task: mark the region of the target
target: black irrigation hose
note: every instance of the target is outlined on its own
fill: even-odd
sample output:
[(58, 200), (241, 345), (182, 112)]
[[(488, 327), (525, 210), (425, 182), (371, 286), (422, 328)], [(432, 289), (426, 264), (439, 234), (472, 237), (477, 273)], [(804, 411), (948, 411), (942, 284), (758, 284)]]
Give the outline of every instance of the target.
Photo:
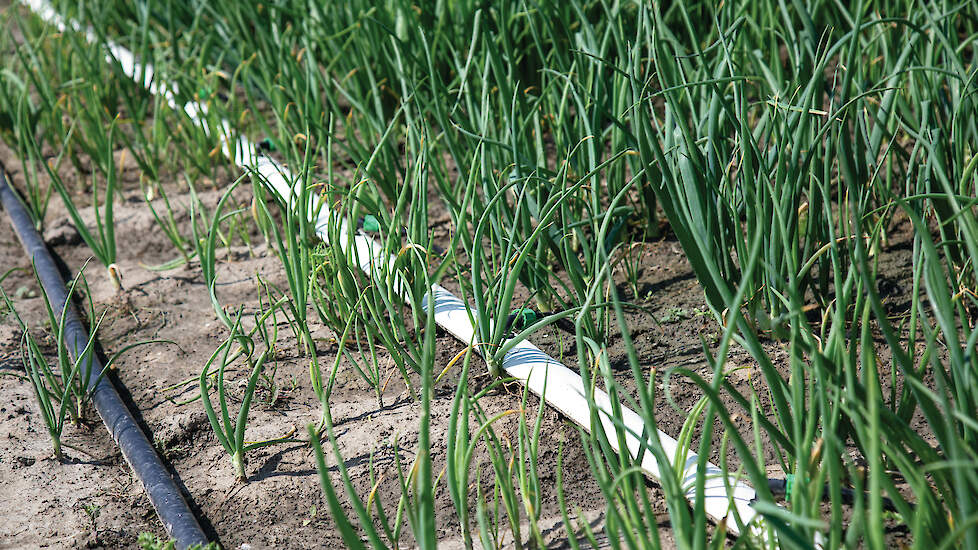
[[(89, 378), (94, 385), (90, 395), (95, 408), (132, 469), (142, 484), (166, 531), (180, 549), (195, 545), (206, 545), (208, 540), (178, 487), (110, 380), (102, 376), (103, 366), (93, 354)], [(7, 181), (4, 170), (0, 166), (0, 200), (25, 251), (32, 261), (42, 285), (53, 307), (57, 308), (56, 315), (60, 316), (62, 307), (68, 308), (65, 314), (65, 345), (73, 358), (84, 351), (89, 339), (89, 334), (69, 301), (65, 284), (53, 259), (22, 203)]]
[[(772, 494), (788, 497), (788, 491), (792, 482), (787, 479), (782, 479), (770, 478), (768, 481), (769, 488)], [(853, 488), (842, 487), (840, 492), (843, 503), (851, 505), (856, 501), (857, 492)], [(899, 511), (894, 503), (889, 497), (882, 497), (882, 505), (884, 510), (892, 512)], [(831, 490), (827, 483), (823, 488), (822, 499), (828, 501), (831, 497)], [(913, 509), (914, 503), (906, 503)], [(868, 498), (868, 494), (863, 498)]]

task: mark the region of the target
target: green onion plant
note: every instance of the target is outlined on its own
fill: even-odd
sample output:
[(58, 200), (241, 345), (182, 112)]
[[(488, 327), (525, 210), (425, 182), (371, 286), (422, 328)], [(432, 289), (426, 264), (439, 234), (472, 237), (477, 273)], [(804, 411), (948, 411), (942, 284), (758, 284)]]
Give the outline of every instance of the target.
[[(221, 445), (228, 452), (236, 477), (242, 481), (247, 480), (246, 467), (246, 454), (256, 449), (281, 443), (295, 441), (290, 434), (274, 439), (253, 442), (245, 441), (248, 418), (257, 386), (266, 364), (274, 356), (277, 337), (277, 326), (273, 325), (270, 330), (266, 325), (268, 319), (280, 304), (275, 304), (267, 310), (255, 314), (255, 329), (261, 337), (264, 349), (258, 353), (255, 341), (243, 332), (241, 325), (243, 315), (240, 310), (234, 315), (228, 339), (211, 355), (200, 374), (199, 383), (202, 404), (213, 431)], [(225, 371), (237, 356), (244, 361), (247, 381), (237, 413), (232, 420), (230, 387), (226, 382)], [(212, 389), (217, 395), (217, 409), (211, 398)]]
[[(13, 302), (1, 287), (0, 297), (22, 331), (21, 344), (21, 355), (25, 371), (34, 391), (44, 424), (52, 441), (54, 456), (59, 460), (63, 459), (63, 447), (77, 448), (63, 441), (64, 432), (67, 422), (77, 424), (83, 420), (93, 391), (105, 374), (126, 351), (142, 345), (169, 342), (164, 340), (143, 341), (127, 345), (117, 351), (105, 362), (102, 372), (95, 376), (92, 371), (96, 348), (96, 336), (107, 311), (97, 316), (83, 269), (70, 282), (67, 289), (67, 296), (83, 295), (85, 301), (87, 318), (91, 325), (81, 353), (69, 350), (67, 327), (67, 313), (71, 304), (52, 304), (38, 279), (37, 284), (41, 288), (47, 315), (47, 323), (53, 333), (48, 336), (56, 348), (56, 361), (52, 364), (44, 342), (49, 338), (42, 337), (40, 332), (26, 323), (19, 314)], [(0, 280), (1, 283), (12, 271), (8, 271)]]
[[(538, 476), (530, 465), (540, 439), (522, 408), (516, 442), (505, 440), (468, 379), (473, 350), (483, 354), (493, 375), (502, 376), (502, 360), (515, 343), (562, 319), (573, 323), (576, 364), (591, 400), (592, 432), (579, 437), (607, 507), (603, 529), (614, 547), (659, 548), (659, 518), (636, 460), (613, 454), (593, 401), (593, 389), (609, 392), (614, 419), (626, 405), (640, 414), (648, 436), (671, 409), (671, 385), (682, 379), (702, 392), (680, 436), (681, 456), (713, 457), (725, 476), (747, 480), (756, 488), (760, 538), (743, 537), (734, 544), (885, 548), (900, 529), (916, 544), (976, 546), (974, 407), (978, 160), (974, 2), (679, 2), (656, 4), (574, 0), (557, 3), (448, 1), (418, 8), (400, 1), (328, 3), (288, 0), (272, 6), (194, 1), (154, 10), (145, 2), (62, 8), (88, 22), (109, 21), (99, 40), (121, 41), (148, 58), (189, 98), (208, 106), (204, 124), (175, 109), (172, 143), (150, 130), (126, 143), (151, 158), (172, 145), (189, 151), (177, 164), (207, 175), (216, 155), (237, 143), (217, 119), (278, 147), (264, 151), (296, 174), (296, 194), (277, 200), (256, 180), (255, 219), (285, 268), (291, 301), (288, 307), (310, 359), (312, 384), (324, 407), (322, 423), (354, 511), (343, 510), (325, 468), (319, 469), (331, 511), (348, 546), (397, 546), (406, 518), (416, 545), (433, 545), (434, 478), (422, 444), (416, 468), (400, 468), (403, 496), (393, 517), (355, 496), (332, 432), (328, 402), (337, 367), (350, 362), (382, 398), (387, 356), (421, 406), (431, 401), (433, 326), (422, 304), (434, 281), (456, 289), (469, 302), (477, 340), (469, 343), (456, 393), (445, 477), (466, 546), (498, 544), (503, 530), (519, 531), (518, 543), (537, 544)], [(39, 26), (3, 86), (2, 111), (18, 124), (10, 140), (33, 134), (77, 165), (79, 151), (103, 151), (84, 72), (95, 74), (96, 54), (47, 35)], [(656, 239), (673, 239), (682, 249), (722, 338), (702, 342), (704, 368), (661, 371), (643, 363), (628, 319), (655, 304), (656, 295), (638, 296), (643, 275), (631, 255)], [(646, 448), (662, 469), (661, 487), (676, 545), (686, 548), (718, 547), (737, 518), (729, 518), (708, 535), (706, 510), (685, 500), (686, 490), (702, 491), (703, 480), (684, 485), (676, 462), (652, 435)], [(321, 373), (308, 319), (311, 312), (337, 334), (340, 349), (329, 376)], [(193, 245), (212, 284), (215, 240), (234, 230), (235, 217), (195, 227), (192, 243), (211, 242), (211, 252)], [(899, 237), (909, 242), (904, 305), (884, 293)], [(144, 97), (107, 94), (97, 100), (127, 108), (134, 120), (150, 115)], [(768, 490), (769, 465), (792, 479), (786, 499)], [(506, 320), (513, 312), (534, 308), (542, 319), (515, 330)], [(314, 243), (318, 209), (327, 208), (324, 245)], [(491, 458), (484, 471), (471, 461), (477, 447)], [(734, 384), (734, 369), (749, 369), (751, 385)], [(72, 115), (66, 124), (49, 114), (60, 104)], [(749, 367), (730, 364), (737, 349), (749, 356)], [(434, 246), (432, 234), (439, 223), (449, 235)], [(37, 186), (38, 216), (45, 192)]]

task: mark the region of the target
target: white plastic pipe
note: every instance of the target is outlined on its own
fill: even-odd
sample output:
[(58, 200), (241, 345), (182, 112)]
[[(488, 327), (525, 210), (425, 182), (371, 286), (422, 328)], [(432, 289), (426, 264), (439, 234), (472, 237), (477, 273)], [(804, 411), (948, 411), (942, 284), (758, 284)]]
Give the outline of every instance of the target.
[[(502, 367), (506, 374), (525, 385), (536, 395), (586, 430), (591, 431), (591, 417), (582, 377), (528, 341), (524, 340), (513, 347), (504, 358)], [(760, 519), (750, 504), (756, 496), (754, 489), (738, 478), (724, 474), (715, 464), (707, 463), (704, 484), (704, 509), (710, 518), (718, 522), (728, 518), (733, 512), (756, 536), (765, 536), (756, 519)], [(232, 152), (226, 140), (223, 149), (226, 155), (242, 168), (256, 172), (268, 188), (280, 196), (291, 207), (297, 192), (293, 187), (295, 179), (288, 169), (261, 153), (257, 147), (245, 137), (239, 137)], [(603, 390), (595, 389), (593, 397), (599, 411), (600, 427), (615, 452), (627, 452), (634, 460), (647, 445), (640, 440), (646, 424), (637, 413), (623, 405), (619, 422), (624, 427), (626, 449), (620, 449), (610, 398)], [(466, 303), (438, 284), (432, 286), (436, 323), (468, 346), (475, 342), (474, 314)], [(351, 240), (345, 221), (341, 221), (340, 244), (347, 253), (350, 245), (361, 269), (374, 276), (394, 263), (380, 244), (365, 234), (356, 232)], [(180, 108), (175, 102), (175, 90), (155, 81), (152, 66), (139, 64), (132, 53), (118, 45), (108, 43), (109, 59), (120, 64), (124, 73), (143, 85), (153, 93), (162, 95), (172, 108)], [(699, 457), (690, 450), (683, 464), (677, 465), (687, 501), (695, 504)], [(62, 30), (69, 27), (46, 0), (23, 0), (24, 4), (47, 22)], [(328, 242), (327, 229), (334, 214), (326, 209), (317, 214), (311, 209), (309, 216), (316, 216), (316, 231), (320, 238)], [(645, 449), (640, 468), (653, 479), (661, 480), (661, 471), (652, 453)], [(187, 115), (207, 128), (206, 107), (195, 102), (181, 106)], [(680, 457), (679, 443), (663, 431), (658, 431), (658, 438), (667, 456)], [(727, 531), (735, 535), (741, 532), (738, 522), (731, 518), (726, 523)], [(221, 121), (219, 130), (223, 136), (231, 136), (229, 122)], [(79, 30), (73, 24), (70, 29), (83, 33), (92, 41), (95, 36), (88, 30)], [(422, 305), (428, 307), (427, 296)]]

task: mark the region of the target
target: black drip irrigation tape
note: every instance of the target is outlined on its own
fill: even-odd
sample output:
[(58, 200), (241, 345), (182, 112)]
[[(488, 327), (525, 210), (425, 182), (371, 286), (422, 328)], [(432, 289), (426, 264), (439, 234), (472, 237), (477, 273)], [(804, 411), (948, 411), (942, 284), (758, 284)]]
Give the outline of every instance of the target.
[[(790, 500), (790, 493), (793, 479), (785, 479), (769, 478), (768, 483), (769, 489), (774, 496), (784, 496), (786, 500)], [(848, 487), (840, 487), (840, 495), (843, 503), (849, 505), (853, 505), (856, 501), (859, 495), (856, 490)], [(891, 512), (898, 512), (899, 510), (893, 500), (887, 497), (882, 497), (881, 499), (883, 510)], [(831, 489), (828, 483), (823, 486), (822, 498), (825, 502), (831, 500)], [(870, 493), (862, 493), (862, 497), (864, 501), (869, 500)], [(915, 503), (908, 502), (907, 505), (912, 509), (915, 507)]]
[[(93, 353), (89, 379), (95, 385), (91, 392), (91, 398), (96, 410), (130, 466), (142, 484), (166, 531), (180, 549), (196, 545), (206, 545), (208, 540), (174, 480), (110, 380), (102, 376), (103, 366)], [(38, 277), (53, 307), (57, 308), (56, 315), (61, 316), (61, 308), (67, 308), (65, 315), (65, 346), (73, 358), (84, 351), (90, 336), (69, 300), (65, 284), (53, 259), (21, 201), (7, 181), (5, 171), (0, 167), (0, 200), (25, 251), (34, 264)]]

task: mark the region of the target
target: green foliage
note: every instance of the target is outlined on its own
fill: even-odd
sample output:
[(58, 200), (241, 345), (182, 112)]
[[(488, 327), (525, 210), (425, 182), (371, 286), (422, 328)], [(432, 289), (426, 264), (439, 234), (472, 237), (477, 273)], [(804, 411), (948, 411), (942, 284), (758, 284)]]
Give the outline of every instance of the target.
[[(469, 381), (475, 350), (496, 377), (513, 345), (558, 322), (573, 322), (575, 359), (590, 399), (593, 429), (600, 425), (593, 389), (606, 390), (615, 414), (630, 406), (653, 434), (675, 378), (691, 382), (703, 393), (679, 436), (681, 456), (667, 456), (655, 437), (642, 452), (654, 454), (676, 544), (685, 548), (720, 547), (722, 526), (709, 541), (702, 498), (688, 506), (687, 489), (702, 497), (704, 480), (678, 480), (677, 458), (697, 453), (699, 469), (715, 454), (725, 475), (743, 477), (756, 488), (761, 531), (769, 545), (883, 548), (894, 522), (917, 543), (978, 546), (977, 358), (978, 136), (975, 52), (978, 15), (973, 2), (729, 2), (617, 3), (598, 0), (406, 3), (288, 1), (264, 3), (194, 1), (155, 10), (146, 2), (61, 5), (65, 12), (99, 28), (98, 42), (120, 41), (169, 78), (176, 109), (121, 86), (112, 92), (92, 89), (102, 51), (27, 23), (30, 35), (0, 87), (0, 115), (13, 124), (5, 136), (22, 151), (33, 212), (40, 225), (50, 189), (39, 184), (40, 163), (54, 181), (61, 160), (87, 153), (107, 186), (112, 168), (111, 144), (122, 136), (151, 181), (171, 139), (183, 152), (171, 165), (213, 175), (213, 155), (237, 152), (237, 132), (270, 137), (267, 153), (290, 167), (295, 193), (274, 197), (254, 172), (255, 221), (281, 262), (289, 285), (284, 308), (310, 360), (310, 380), (324, 410), (314, 443), (330, 512), (348, 546), (403, 545), (405, 521), (418, 546), (435, 544), (429, 418), (435, 373), (433, 320), (424, 304), (434, 282), (457, 288), (471, 307), (476, 339), (442, 373), (462, 362), (448, 433), (445, 479), (466, 546), (498, 544), (501, 529), (514, 533), (518, 544), (539, 544), (539, 425), (524, 410), (487, 415)], [(402, 494), (394, 517), (355, 494), (332, 430), (329, 402), (337, 370), (346, 360), (383, 399), (387, 355), (422, 409), (415, 467), (399, 469)], [(648, 372), (633, 341), (625, 313), (656, 297), (640, 296), (641, 264), (632, 253), (660, 235), (660, 215), (684, 252), (722, 337), (702, 344), (706, 368)], [(605, 531), (616, 546), (659, 548), (659, 526), (644, 478), (633, 458), (616, 455), (601, 429), (580, 435), (606, 504)], [(216, 246), (239, 212), (204, 214), (194, 199), (189, 247), (181, 238), (172, 213), (158, 216), (185, 262), (197, 255), (217, 314), (233, 333), (214, 361), (241, 354), (260, 373), (252, 345), (214, 293)], [(882, 259), (899, 223), (911, 226), (911, 290), (905, 310), (895, 311), (880, 290)], [(111, 195), (91, 181), (99, 229), (85, 239), (101, 259), (113, 261)], [(323, 375), (312, 335), (313, 316), (337, 332), (339, 349), (331, 371)], [(229, 454), (240, 451), (245, 422), (231, 423), (222, 401), (222, 419), (208, 413)], [(758, 375), (748, 390), (731, 382), (730, 350), (746, 350)], [(790, 498), (782, 503), (766, 488), (770, 456), (793, 480)], [(352, 510), (342, 506), (317, 441), (327, 436)], [(140, 125), (122, 133), (123, 120), (97, 107), (122, 105)], [(518, 413), (518, 438), (501, 438), (495, 423)], [(517, 327), (506, 319), (532, 305), (542, 316)], [(190, 99), (207, 108), (198, 123), (181, 106)], [(486, 471), (472, 475), (475, 448), (489, 456)], [(63, 122), (50, 114), (63, 95), (71, 117)], [(60, 151), (53, 164), (40, 154), (45, 144)], [(674, 310), (662, 322), (684, 322), (689, 312)], [(752, 432), (742, 432), (733, 415), (749, 418)], [(158, 120), (176, 121), (170, 134), (157, 128)], [(208, 369), (200, 378), (206, 400)]]
[[(62, 446), (73, 447), (62, 440), (67, 421), (76, 424), (83, 420), (92, 392), (103, 376), (122, 354), (141, 345), (168, 342), (164, 340), (143, 341), (125, 346), (110, 357), (99, 374), (93, 373), (96, 336), (105, 314), (97, 315), (84, 274), (84, 269), (68, 284), (67, 293), (69, 300), (77, 293), (87, 306), (86, 316), (91, 324), (87, 336), (68, 332), (70, 304), (52, 303), (38, 280), (37, 284), (41, 289), (47, 314), (47, 325), (51, 332), (45, 338), (37, 328), (29, 326), (21, 317), (6, 292), (0, 287), (0, 297), (22, 331), (21, 344), (21, 357), (27, 378), (31, 383), (41, 414), (42, 419), (52, 440), (54, 456), (59, 460), (63, 459)], [(52, 365), (45, 345), (46, 341), (54, 344), (57, 361)], [(12, 271), (8, 271), (0, 279), (1, 283)], [(78, 354), (76, 345), (83, 345), (82, 351)], [(76, 323), (74, 329), (80, 328)]]
[[(256, 313), (254, 319), (257, 332), (263, 341), (264, 349), (259, 353), (252, 338), (241, 331), (242, 315), (240, 309), (231, 319), (230, 334), (227, 340), (211, 355), (200, 374), (199, 381), (200, 394), (204, 409), (213, 431), (221, 445), (229, 454), (235, 473), (239, 480), (246, 481), (246, 453), (259, 448), (286, 442), (294, 442), (290, 434), (274, 439), (246, 443), (245, 436), (251, 405), (257, 386), (266, 364), (274, 353), (277, 339), (277, 326), (267, 327), (266, 322), (283, 303), (279, 302), (271, 306), (269, 310)], [(247, 381), (237, 413), (232, 420), (230, 405), (231, 399), (230, 387), (225, 378), (226, 368), (238, 357), (242, 357), (246, 368)], [(210, 395), (212, 389), (217, 393), (218, 409), (214, 406)]]
[[(142, 550), (175, 550), (175, 540), (162, 538), (152, 533), (146, 532), (138, 534), (137, 543)], [(212, 542), (205, 545), (201, 545), (197, 544), (189, 546), (187, 550), (220, 550), (220, 546), (216, 542)]]

